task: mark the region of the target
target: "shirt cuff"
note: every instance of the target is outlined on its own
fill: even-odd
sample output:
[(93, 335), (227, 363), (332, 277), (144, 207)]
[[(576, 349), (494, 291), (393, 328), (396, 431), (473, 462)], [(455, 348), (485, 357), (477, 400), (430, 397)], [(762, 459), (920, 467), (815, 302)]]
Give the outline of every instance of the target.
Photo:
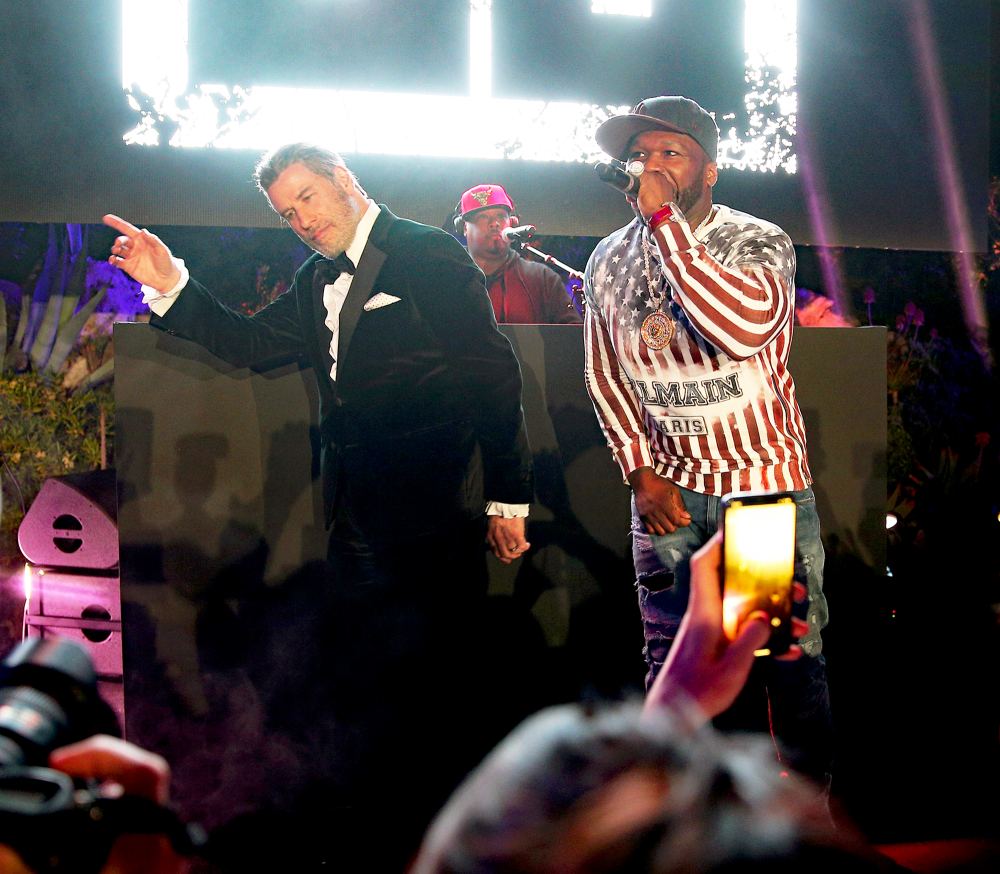
[(162, 292), (150, 286), (141, 285), (142, 303), (147, 304), (155, 314), (162, 317), (166, 314), (181, 291), (189, 281), (189, 271), (182, 259), (174, 258), (175, 263), (181, 274), (176, 284), (167, 292)]
[(640, 467), (652, 467), (655, 471), (655, 465), (649, 445), (647, 441), (638, 441), (624, 446), (617, 451), (613, 451), (613, 455), (621, 470), (624, 482), (627, 486), (629, 475)]
[(529, 516), (529, 504), (508, 504), (500, 502), (488, 501), (486, 508), (486, 515), (499, 516), (503, 518), (523, 518)]

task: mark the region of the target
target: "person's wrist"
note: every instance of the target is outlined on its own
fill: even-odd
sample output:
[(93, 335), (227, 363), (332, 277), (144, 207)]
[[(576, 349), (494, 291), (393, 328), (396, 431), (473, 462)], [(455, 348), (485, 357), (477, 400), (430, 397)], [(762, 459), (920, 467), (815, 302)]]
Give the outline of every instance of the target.
[(627, 480), (633, 489), (639, 487), (651, 477), (656, 477), (655, 470), (649, 466), (642, 466), (632, 471), (628, 476)]
[(667, 221), (681, 222), (686, 220), (683, 213), (675, 203), (671, 202), (663, 205), (649, 216), (646, 222), (650, 232), (654, 232)]
[(184, 260), (171, 255), (171, 267), (169, 279), (170, 283), (168, 290), (173, 290), (184, 280), (186, 280), (187, 269)]

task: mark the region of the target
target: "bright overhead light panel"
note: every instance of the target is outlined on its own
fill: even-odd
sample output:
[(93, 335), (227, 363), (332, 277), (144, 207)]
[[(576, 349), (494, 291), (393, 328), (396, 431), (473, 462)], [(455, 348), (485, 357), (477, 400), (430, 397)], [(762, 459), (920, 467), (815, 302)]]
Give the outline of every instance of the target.
[[(122, 0), (123, 86), (138, 121), (123, 137), (129, 145), (159, 145), (164, 136), (173, 147), (265, 150), (290, 141), (316, 141), (345, 153), (592, 163), (605, 157), (594, 141), (594, 130), (608, 117), (628, 111), (629, 107), (560, 101), (503, 99), (492, 97), (492, 0), (469, 0), (469, 93), (444, 96), (386, 92), (189, 82), (188, 45), (188, 0)], [(719, 165), (742, 170), (795, 173), (794, 139), (796, 116), (796, 0), (745, 0), (745, 124), (736, 125), (734, 112), (720, 117)], [(312, 111), (318, 103), (327, 109), (322, 114)], [(465, 121), (473, 115), (480, 121), (474, 126)], [(398, 137), (398, 130), (407, 129), (407, 138)]]

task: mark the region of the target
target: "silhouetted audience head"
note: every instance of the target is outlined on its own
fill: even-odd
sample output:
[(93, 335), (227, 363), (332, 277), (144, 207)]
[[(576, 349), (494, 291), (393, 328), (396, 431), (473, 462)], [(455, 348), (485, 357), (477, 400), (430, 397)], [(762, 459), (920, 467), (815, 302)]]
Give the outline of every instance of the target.
[(700, 714), (685, 714), (684, 709), (641, 715), (638, 705), (626, 704), (590, 709), (576, 705), (551, 708), (529, 719), (497, 747), (457, 791), (433, 823), (413, 868), (413, 874), (478, 874), (510, 872), (533, 874), (598, 874), (602, 872), (654, 872), (658, 874), (726, 874), (740, 872), (880, 872), (888, 866), (853, 833), (834, 828), (825, 799), (809, 782), (779, 772), (768, 737), (725, 738), (701, 724)]

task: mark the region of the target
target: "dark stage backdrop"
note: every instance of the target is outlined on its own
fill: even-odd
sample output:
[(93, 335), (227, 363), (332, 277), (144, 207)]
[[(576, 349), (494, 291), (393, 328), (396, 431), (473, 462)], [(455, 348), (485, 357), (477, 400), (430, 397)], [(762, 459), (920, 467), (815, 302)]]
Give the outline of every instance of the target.
[[(116, 325), (116, 439), (128, 738), (165, 754), (175, 770), (175, 797), (185, 815), (213, 826), (304, 791), (313, 761), (336, 761), (336, 750), (290, 741), (282, 726), (295, 715), (296, 701), (283, 691), (308, 687), (311, 673), (324, 668), (309, 661), (311, 563), (326, 550), (317, 484), (313, 377), (294, 365), (261, 373), (231, 368), (190, 342), (140, 324)], [(628, 493), (600, 433), (584, 384), (581, 328), (574, 326), (505, 326), (523, 367), (526, 421), (535, 458), (537, 486), (530, 524), (531, 555), (509, 568), (491, 560), (491, 622), (483, 631), (480, 658), (502, 658), (514, 711), (595, 693), (612, 696), (639, 689), (644, 669), (628, 542)], [(797, 329), (791, 362), (808, 431), (810, 459), (831, 569), (828, 589), (843, 628), (852, 628), (846, 604), (869, 604), (872, 584), (885, 570), (886, 335), (883, 328)], [(845, 715), (858, 678), (847, 665), (841, 700)], [(855, 571), (835, 580), (834, 566), (845, 558)], [(414, 572), (433, 577), (432, 559)]]
[[(173, 5), (189, 12), (181, 38), (188, 77), (180, 108), (222, 131), (247, 110), (235, 86), (327, 89), (294, 117), (324, 114), (350, 121), (351, 113), (328, 95), (337, 89), (396, 94), (376, 113), (386, 129), (377, 141), (339, 144), (371, 194), (405, 216), (440, 226), (464, 188), (484, 180), (507, 184), (526, 220), (547, 234), (602, 236), (629, 217), (622, 197), (597, 181), (589, 163), (514, 159), (533, 145), (511, 132), (549, 101), (620, 107), (659, 93), (686, 93), (717, 113), (722, 127), (741, 134), (770, 124), (780, 103), (797, 172), (723, 170), (716, 199), (778, 222), (800, 243), (951, 251), (961, 244), (951, 235), (963, 210), (972, 232), (966, 245), (985, 252), (987, 186), (990, 3), (986, 0), (799, 0), (797, 7), (797, 70), (794, 89), (783, 96), (748, 96), (745, 0), (653, 0), (651, 19), (592, 15), (588, 0), (506, 0), (492, 4), (492, 36), (469, 36), (469, 3), (462, 0), (415, 3), (251, 2), (247, 0), (190, 0)], [(277, 222), (248, 180), (259, 149), (124, 145), (123, 138), (140, 120), (123, 95), (123, 10), (170, 5), (113, 1), (6, 3), (0, 37), (0, 104), (3, 108), (3, 153), (0, 162), (0, 220), (96, 222), (104, 212), (117, 212), (142, 225), (274, 226)], [(493, 77), (485, 92), (498, 99), (541, 101), (519, 110), (504, 132), (511, 138), (503, 159), (455, 151), (446, 157), (414, 157), (410, 144), (440, 128), (417, 104), (417, 94), (445, 99), (470, 96), (470, 60)], [(496, 111), (475, 96), (449, 114), (463, 135), (484, 128)], [(131, 45), (140, 61), (158, 57), (174, 19)], [(545, 131), (552, 141), (574, 141), (571, 121), (555, 119)], [(163, 143), (176, 133), (177, 121), (145, 113)], [(276, 117), (266, 123), (267, 133), (284, 135), (290, 124)], [(927, 40), (917, 35), (925, 7)], [(198, 93), (208, 82), (228, 90)], [(457, 139), (445, 137), (438, 156)]]

